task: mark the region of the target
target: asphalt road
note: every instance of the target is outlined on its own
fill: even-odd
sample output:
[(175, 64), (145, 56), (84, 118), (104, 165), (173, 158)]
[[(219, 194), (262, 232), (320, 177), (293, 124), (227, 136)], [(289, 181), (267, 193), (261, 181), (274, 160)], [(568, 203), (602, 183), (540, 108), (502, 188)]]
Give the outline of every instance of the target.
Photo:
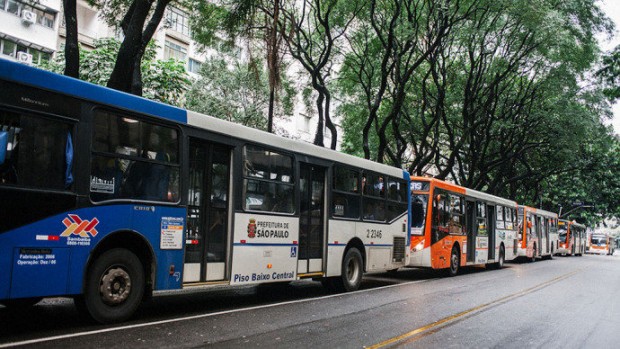
[(159, 295), (152, 301), (142, 306), (132, 321), (120, 325), (106, 326), (89, 324), (80, 317), (69, 299), (49, 299), (25, 311), (13, 312), (0, 307), (0, 347), (20, 345), (31, 347), (60, 348), (187, 348), (204, 347), (227, 348), (252, 347), (275, 348), (359, 348), (363, 347), (470, 348), (616, 348), (620, 325), (620, 256), (587, 256), (581, 257), (561, 257), (534, 263), (507, 263), (503, 270), (467, 269), (458, 277), (448, 278), (426, 270), (408, 269), (394, 274), (381, 274), (366, 278), (361, 291), (336, 295), (327, 294), (318, 282), (303, 281), (287, 285), (212, 289)]

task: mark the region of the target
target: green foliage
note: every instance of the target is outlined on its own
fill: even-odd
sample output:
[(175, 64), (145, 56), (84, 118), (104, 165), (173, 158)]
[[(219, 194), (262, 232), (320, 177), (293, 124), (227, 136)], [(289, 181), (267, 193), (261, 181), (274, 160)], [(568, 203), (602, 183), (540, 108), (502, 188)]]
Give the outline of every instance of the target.
[(178, 106), (183, 106), (186, 92), (191, 86), (190, 81), (185, 70), (185, 63), (174, 59), (165, 60), (143, 61), (143, 96), (150, 99)]
[[(265, 130), (267, 126), (267, 110), (269, 102), (269, 88), (267, 72), (262, 68), (263, 64), (251, 65), (231, 57), (221, 56), (216, 56), (203, 63), (200, 73), (200, 77), (193, 85), (187, 94), (187, 108), (202, 113), (255, 128)], [(290, 115), (293, 110), (292, 97), (295, 92), (288, 80), (284, 85), (282, 100), (288, 101), (281, 106), (280, 115)], [(277, 133), (287, 133), (282, 128)]]
[[(144, 97), (154, 100), (182, 107), (184, 103), (184, 95), (191, 84), (183, 62), (173, 60), (163, 61), (155, 59), (156, 51), (156, 45), (152, 42), (147, 47), (141, 66), (143, 81), (143, 93)], [(105, 86), (114, 67), (121, 42), (113, 38), (95, 39), (93, 50), (86, 50), (80, 46), (80, 79), (86, 81), (100, 85)], [(62, 74), (64, 67), (64, 55), (60, 52), (55, 59), (42, 66), (42, 68)]]
[(620, 45), (603, 57), (602, 64), (602, 68), (597, 72), (597, 76), (601, 79), (605, 87), (604, 93), (612, 102), (620, 98)]

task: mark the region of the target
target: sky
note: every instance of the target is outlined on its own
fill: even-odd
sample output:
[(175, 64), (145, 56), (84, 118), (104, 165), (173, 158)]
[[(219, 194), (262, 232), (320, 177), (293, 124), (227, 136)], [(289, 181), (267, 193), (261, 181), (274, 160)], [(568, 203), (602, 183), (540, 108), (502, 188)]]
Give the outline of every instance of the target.
[[(601, 0), (599, 3), (600, 8), (615, 22), (616, 28), (614, 37), (610, 39), (606, 38), (601, 38), (600, 40), (601, 46), (604, 51), (609, 51), (619, 44), (620, 44), (620, 0)], [(616, 134), (620, 135), (620, 103), (616, 102), (613, 107), (614, 117), (611, 123), (613, 126)]]

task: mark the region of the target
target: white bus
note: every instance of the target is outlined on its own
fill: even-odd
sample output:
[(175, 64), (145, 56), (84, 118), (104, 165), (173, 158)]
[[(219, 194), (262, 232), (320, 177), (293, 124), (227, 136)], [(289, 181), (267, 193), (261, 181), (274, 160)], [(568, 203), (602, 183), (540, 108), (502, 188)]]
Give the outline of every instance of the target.
[(586, 232), (586, 227), (583, 225), (572, 221), (564, 220), (559, 220), (558, 224), (559, 228), (559, 247), (557, 250), (557, 254), (573, 256), (582, 256), (587, 250), (592, 248), (591, 243), (588, 248), (588, 236)]
[(590, 237), (590, 246), (589, 253), (593, 254), (608, 255), (613, 255), (615, 248), (615, 240), (610, 236), (606, 234), (592, 234)]
[(518, 245), (517, 243), (516, 253), (519, 258), (527, 259), (533, 262), (540, 258), (552, 258), (558, 249), (558, 215), (555, 213), (527, 206), (519, 205), (518, 211), (519, 223)]

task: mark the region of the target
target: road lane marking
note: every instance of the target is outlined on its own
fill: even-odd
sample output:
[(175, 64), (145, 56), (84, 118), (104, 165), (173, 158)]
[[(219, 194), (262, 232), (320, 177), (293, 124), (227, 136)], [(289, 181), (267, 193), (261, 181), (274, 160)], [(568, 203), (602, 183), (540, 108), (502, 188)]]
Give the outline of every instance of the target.
[[(53, 336), (16, 342), (1, 343), (0, 348), (7, 348), (11, 347), (29, 345), (58, 340), (74, 338), (117, 331), (167, 324), (177, 322), (206, 318), (222, 315), (265, 309), (278, 306), (295, 304), (307, 302), (315, 301), (344, 296), (401, 286), (421, 283), (436, 280), (439, 278), (430, 278), (432, 279), (416, 280), (410, 282), (400, 283), (350, 292), (345, 293), (328, 295), (317, 298), (309, 298), (284, 302), (222, 311), (212, 313), (196, 315), (178, 318), (122, 326), (62, 335)], [(165, 293), (170, 295), (171, 293)], [(176, 296), (182, 296), (181, 294)]]
[[(453, 321), (480, 310), (520, 297), (533, 292), (570, 277), (582, 271), (582, 269), (579, 269), (567, 274), (555, 278), (521, 291), (469, 309), (441, 319), (437, 321), (418, 328), (403, 334), (370, 346), (364, 346), (368, 349), (376, 349), (381, 348), (407, 340), (407, 344), (423, 337), (421, 334)], [(411, 338), (419, 335), (419, 338)]]

